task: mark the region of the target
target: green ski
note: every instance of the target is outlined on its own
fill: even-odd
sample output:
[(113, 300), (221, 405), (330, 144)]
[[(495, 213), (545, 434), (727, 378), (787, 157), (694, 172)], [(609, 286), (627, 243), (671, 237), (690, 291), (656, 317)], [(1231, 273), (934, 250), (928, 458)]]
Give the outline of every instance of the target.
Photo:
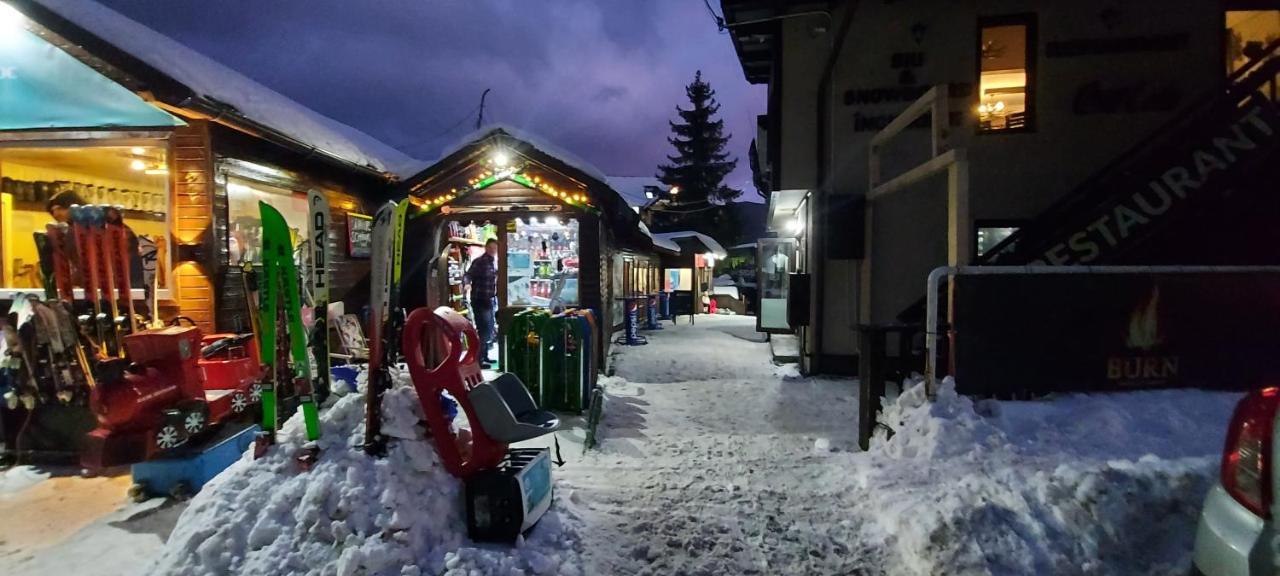
[[(300, 459), (305, 466), (314, 460), (320, 431), (317, 409), (312, 395), (310, 369), (307, 354), (306, 332), (302, 320), (297, 266), (294, 262), (290, 230), (281, 213), (264, 202), (260, 202), (263, 242), (263, 276), (260, 283), (261, 295), (260, 303), (261, 358), (269, 376), (263, 386), (262, 401), (264, 414), (262, 435), (258, 439), (257, 455), (261, 456), (274, 441), (279, 425), (278, 407), (285, 384), (289, 383), (302, 409), (308, 443), (305, 453)], [(288, 340), (287, 346), (280, 332), (281, 325), (285, 327)]]

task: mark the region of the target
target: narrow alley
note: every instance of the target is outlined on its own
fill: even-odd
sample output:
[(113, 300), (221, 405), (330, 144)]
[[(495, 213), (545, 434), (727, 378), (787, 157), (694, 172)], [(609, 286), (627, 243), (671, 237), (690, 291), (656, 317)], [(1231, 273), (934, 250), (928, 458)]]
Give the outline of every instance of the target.
[(875, 552), (858, 544), (858, 528), (847, 513), (853, 498), (845, 482), (823, 481), (848, 474), (847, 460), (835, 457), (838, 452), (856, 450), (856, 381), (836, 379), (787, 379), (787, 368), (771, 364), (769, 347), (755, 330), (753, 317), (700, 316), (693, 327), (685, 320), (660, 332), (649, 332), (649, 345), (623, 349), (616, 362), (616, 375), (604, 381), (608, 392), (599, 450), (559, 471), (561, 500), (593, 527), (584, 533), (586, 571), (590, 574), (852, 574), (874, 572)]

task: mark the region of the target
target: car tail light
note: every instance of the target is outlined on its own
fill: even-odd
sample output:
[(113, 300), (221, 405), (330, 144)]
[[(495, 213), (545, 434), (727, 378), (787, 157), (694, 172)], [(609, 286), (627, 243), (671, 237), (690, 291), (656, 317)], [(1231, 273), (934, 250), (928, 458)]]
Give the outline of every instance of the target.
[(1280, 404), (1280, 388), (1267, 388), (1249, 394), (1239, 402), (1234, 412), (1228, 431), (1221, 471), (1221, 481), (1227, 492), (1242, 505), (1260, 517), (1267, 519), (1271, 517), (1272, 491), (1272, 438), (1277, 408)]

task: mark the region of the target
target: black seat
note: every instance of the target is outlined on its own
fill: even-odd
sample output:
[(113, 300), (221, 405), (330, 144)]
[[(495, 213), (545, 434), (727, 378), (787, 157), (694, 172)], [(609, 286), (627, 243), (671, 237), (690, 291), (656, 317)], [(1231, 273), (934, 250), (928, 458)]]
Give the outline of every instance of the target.
[(559, 426), (558, 417), (549, 411), (539, 409), (520, 379), (512, 373), (502, 373), (496, 379), (476, 385), (468, 392), (468, 397), (480, 420), (479, 424), (491, 438), (504, 443), (514, 443), (534, 438), (556, 431)]

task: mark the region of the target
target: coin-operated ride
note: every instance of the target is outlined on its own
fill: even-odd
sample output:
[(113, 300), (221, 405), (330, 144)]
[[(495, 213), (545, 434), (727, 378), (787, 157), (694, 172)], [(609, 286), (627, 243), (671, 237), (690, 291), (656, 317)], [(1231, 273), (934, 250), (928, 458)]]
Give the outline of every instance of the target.
[(219, 334), (203, 336), (198, 328), (190, 326), (171, 326), (137, 332), (124, 337), (127, 358), (100, 360), (97, 382), (90, 394), (90, 407), (98, 421), (98, 427), (89, 432), (80, 465), (91, 470), (146, 461), (185, 444), (235, 416), (247, 413), (258, 397), (261, 368), (253, 335)]
[[(477, 361), (481, 345), (474, 326), (454, 310), (443, 306), (433, 311), (420, 307), (408, 316), (403, 334), (403, 350), (437, 450), (448, 472), (465, 481), (468, 533), (473, 540), (511, 542), (534, 525), (548, 509), (553, 495), (550, 452), (545, 448), (508, 448), (510, 444), (555, 432), (560, 422), (554, 414), (539, 408), (519, 378), (508, 372), (486, 381)], [(445, 412), (442, 398), (446, 390), (460, 406), (471, 425), (470, 433), (455, 429)]]

